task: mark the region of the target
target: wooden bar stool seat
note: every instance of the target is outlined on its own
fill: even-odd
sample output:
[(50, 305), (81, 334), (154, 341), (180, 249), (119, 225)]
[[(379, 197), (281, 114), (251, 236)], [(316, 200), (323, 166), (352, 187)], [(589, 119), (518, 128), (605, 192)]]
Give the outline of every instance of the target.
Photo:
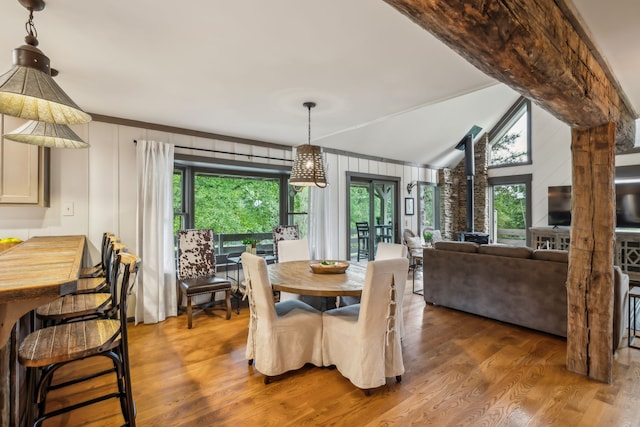
[(59, 298), (47, 304), (41, 306), (36, 309), (36, 315), (41, 319), (47, 323), (58, 323), (70, 319), (85, 318), (89, 316), (96, 317), (103, 317), (107, 316), (107, 312), (111, 307), (112, 295), (109, 293), (86, 293), (88, 294), (68, 295)]
[(108, 290), (109, 286), (107, 282), (106, 277), (93, 277), (91, 278), (82, 278), (77, 281), (77, 288), (74, 294), (82, 294), (100, 292)]

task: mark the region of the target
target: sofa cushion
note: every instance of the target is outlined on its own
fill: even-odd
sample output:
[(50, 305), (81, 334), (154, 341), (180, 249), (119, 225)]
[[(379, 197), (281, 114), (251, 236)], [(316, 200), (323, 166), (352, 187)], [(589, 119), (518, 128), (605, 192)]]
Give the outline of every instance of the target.
[(568, 263), (568, 251), (564, 250), (540, 249), (538, 249), (533, 252), (532, 258), (538, 260), (561, 262)]
[(488, 245), (481, 245), (478, 249), (478, 253), (492, 255), (509, 257), (518, 258), (531, 258), (533, 250), (528, 247), (519, 246), (503, 245), (494, 245), (490, 244)]
[(442, 250), (460, 252), (472, 253), (476, 253), (479, 245), (473, 242), (448, 241), (441, 241), (434, 244), (435, 249)]

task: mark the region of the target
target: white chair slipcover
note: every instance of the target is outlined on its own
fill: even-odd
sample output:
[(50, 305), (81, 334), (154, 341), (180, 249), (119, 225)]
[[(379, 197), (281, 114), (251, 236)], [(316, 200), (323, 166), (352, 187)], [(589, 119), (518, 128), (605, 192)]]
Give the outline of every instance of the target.
[(310, 260), (309, 249), (309, 245), (308, 240), (304, 239), (299, 240), (281, 240), (277, 242), (278, 250), (278, 262), (282, 262), (306, 260)]
[(322, 340), (323, 362), (325, 366), (335, 365), (339, 372), (356, 386), (365, 390), (383, 385), (386, 381), (386, 377), (395, 377), (399, 379), (404, 372), (400, 335), (397, 330), (397, 297), (400, 291), (397, 276), (402, 276), (401, 284), (405, 284), (408, 267), (408, 258), (396, 258), (385, 260), (368, 262), (361, 303), (323, 312), (323, 336)]
[(253, 360), (257, 370), (268, 377), (278, 375), (291, 370), (299, 369), (306, 363), (312, 363), (317, 366), (322, 366), (322, 317), (320, 312), (299, 300), (290, 300), (274, 304), (272, 290), (269, 280), (266, 262), (263, 258), (245, 252), (241, 255), (250, 310), (249, 332), (247, 341), (246, 356), (249, 361)]
[(383, 242), (379, 242), (376, 249), (375, 260), (387, 259), (396, 258), (407, 258), (407, 246), (400, 244)]

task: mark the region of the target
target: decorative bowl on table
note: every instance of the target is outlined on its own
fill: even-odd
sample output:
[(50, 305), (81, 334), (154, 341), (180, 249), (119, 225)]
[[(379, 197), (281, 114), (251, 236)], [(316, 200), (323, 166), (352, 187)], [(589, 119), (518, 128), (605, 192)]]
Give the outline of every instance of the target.
[(345, 261), (334, 261), (324, 260), (322, 261), (316, 261), (311, 263), (310, 266), (313, 272), (319, 274), (336, 274), (345, 273), (346, 269), (349, 267), (349, 263)]

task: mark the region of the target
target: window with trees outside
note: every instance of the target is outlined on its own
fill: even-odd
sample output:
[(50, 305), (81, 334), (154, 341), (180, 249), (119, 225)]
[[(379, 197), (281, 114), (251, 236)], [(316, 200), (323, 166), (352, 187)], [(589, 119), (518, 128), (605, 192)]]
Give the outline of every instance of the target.
[(495, 127), (489, 133), (489, 146), (488, 150), (489, 158), (489, 167), (510, 166), (531, 163), (531, 145), (530, 130), (531, 124), (530, 101), (524, 98), (520, 98), (501, 119)]
[(295, 191), (288, 184), (288, 174), (245, 169), (239, 170), (185, 166), (180, 165), (175, 168), (173, 185), (174, 199), (174, 233), (180, 228), (213, 229), (216, 234), (217, 253), (228, 253), (241, 251), (244, 246), (242, 240), (253, 238), (258, 240), (257, 248), (266, 252), (273, 251), (272, 229), (279, 224), (298, 224), (301, 238), (307, 235), (307, 223), (308, 189), (304, 188), (300, 191)]
[(493, 209), (492, 222), (493, 242), (521, 246), (527, 246), (527, 232), (531, 219), (531, 174), (494, 178), (489, 178), (491, 202)]
[(439, 229), (439, 200), (438, 189), (436, 185), (431, 183), (418, 181), (418, 192), (418, 225), (420, 232), (426, 227), (435, 229)]

